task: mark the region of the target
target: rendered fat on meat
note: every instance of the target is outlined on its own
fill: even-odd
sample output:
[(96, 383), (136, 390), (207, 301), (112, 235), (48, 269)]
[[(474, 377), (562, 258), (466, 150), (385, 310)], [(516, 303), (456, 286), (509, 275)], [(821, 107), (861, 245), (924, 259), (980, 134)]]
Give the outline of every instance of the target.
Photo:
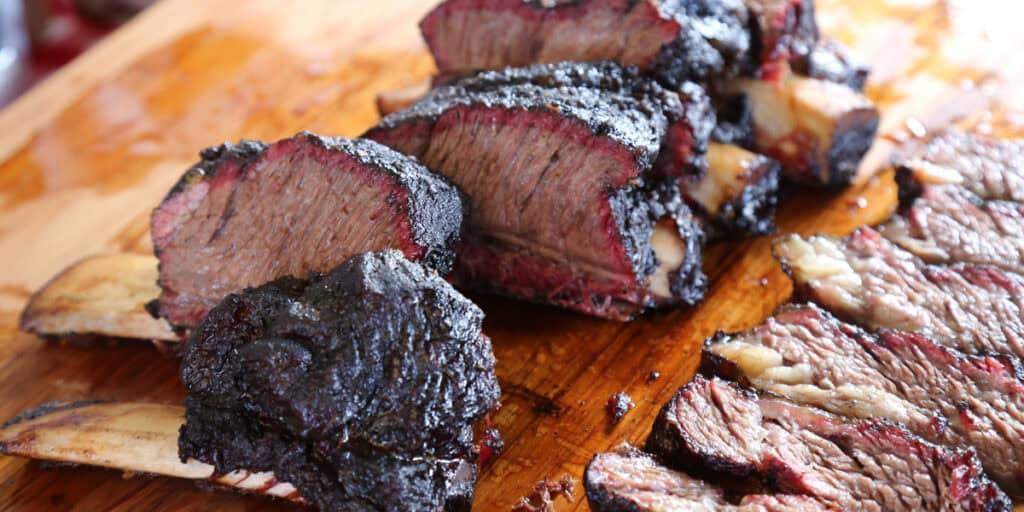
[(938, 133), (928, 141), (918, 141), (907, 144), (896, 158), (900, 205), (899, 214), (878, 229), (882, 234), (903, 248), (928, 262), (948, 264), (957, 262), (991, 265), (1016, 273), (1024, 273), (1024, 205), (1017, 190), (1024, 188), (1019, 165), (1024, 165), (1024, 146), (1014, 141), (1002, 141), (955, 131)]
[(883, 236), (929, 263), (965, 263), (994, 266), (1010, 272), (1024, 273), (1024, 203), (1001, 200), (982, 200), (961, 186), (924, 186), (920, 193), (899, 214), (877, 229)]
[(848, 419), (779, 399), (763, 397), (725, 381), (698, 376), (674, 395), (658, 417), (645, 447), (670, 465), (698, 468), (731, 477), (754, 477), (775, 491), (806, 495), (831, 504), (843, 510), (886, 511), (1010, 511), (1010, 500), (986, 475), (972, 450), (942, 447), (924, 441), (898, 425), (879, 419)]
[(815, 305), (788, 305), (766, 322), (750, 330), (731, 334), (720, 333), (707, 341), (703, 354), (701, 371), (733, 379), (749, 387), (839, 415), (857, 418), (882, 418), (900, 423), (926, 440), (947, 446), (974, 446), (987, 473), (1009, 494), (1020, 497), (1024, 488), (1024, 373), (1018, 358), (1005, 355), (970, 356), (944, 346), (916, 333), (886, 330), (874, 334), (839, 320)]
[(630, 70), (613, 63), (563, 63), (485, 73), (436, 89), (408, 110), (387, 116), (365, 136), (411, 155), (454, 182), (469, 196), (472, 213), (454, 273), (458, 283), (532, 301), (550, 303), (596, 316), (625, 320), (651, 308), (673, 304), (692, 304), (704, 296), (705, 280), (700, 268), (704, 235), (681, 196), (676, 176), (690, 166), (693, 145), (705, 145), (714, 120), (707, 101), (686, 101)]
[(964, 264), (945, 266), (928, 265), (912, 254), (901, 249), (871, 228), (860, 228), (844, 239), (816, 235), (806, 239), (793, 235), (777, 239), (773, 245), (773, 252), (792, 279), (799, 294), (825, 307), (841, 318), (873, 329), (888, 328), (923, 334), (942, 344), (969, 354), (1000, 353), (1024, 356), (1024, 277), (992, 266)]
[(1024, 143), (1020, 140), (1002, 140), (956, 130), (948, 130), (936, 134), (924, 141), (904, 147), (895, 158), (901, 203), (907, 204), (920, 194), (924, 186), (954, 185), (965, 189), (982, 199), (994, 199), (1024, 202)]
[(440, 71), (496, 69), (566, 61), (614, 60), (652, 74), (668, 86), (675, 88), (689, 80), (702, 81), (736, 74), (750, 58), (751, 45), (747, 7), (741, 0), (579, 0), (569, 1), (521, 0), (446, 0), (422, 20), (420, 27)]
[(193, 459), (213, 465), (220, 475), (237, 470), (272, 472), (278, 479), (293, 484), (306, 502), (325, 510), (470, 510), (477, 472), (472, 426), (496, 406), (499, 394), (490, 339), (481, 333), (482, 311), (433, 271), (405, 259), (399, 251), (358, 254), (328, 273), (305, 280), (285, 278), (227, 297), (195, 328), (184, 351), (180, 376), (188, 393), (179, 449), (182, 461)]
[(809, 512), (835, 510), (828, 505), (811, 497), (785, 494), (762, 495), (757, 494), (744, 496), (736, 503), (728, 499), (724, 490), (716, 484), (700, 480), (680, 471), (671, 469), (657, 462), (652, 456), (623, 443), (610, 452), (597, 454), (586, 467), (584, 484), (590, 508), (596, 512), (655, 512), (668, 511), (687, 512)]
[(414, 160), (372, 141), (323, 137), (307, 132), (270, 144), (250, 140), (208, 148), (201, 153), (202, 160), (187, 171), (152, 215), (151, 226), (154, 248), (159, 260), (159, 284), (162, 290), (155, 310), (177, 328), (191, 328), (226, 295), (285, 276), (304, 277), (311, 271), (327, 271), (354, 254), (372, 250), (399, 249), (408, 258), (423, 262), (446, 274), (451, 268), (463, 218), (463, 198), (453, 185)]
[(720, 87), (725, 94), (745, 94), (750, 103), (753, 128), (754, 149), (777, 160), (782, 164), (784, 177), (800, 184), (830, 187), (848, 186), (855, 176), (861, 161), (874, 142), (879, 122), (878, 108), (861, 94), (844, 84), (790, 74), (775, 79), (758, 79), (740, 78), (721, 83)]
[(708, 171), (699, 180), (682, 182), (682, 191), (684, 196), (704, 222), (711, 238), (722, 238), (740, 236), (756, 236), (771, 233), (775, 228), (775, 214), (778, 203), (779, 176), (780, 170), (779, 164), (771, 159), (746, 150), (736, 145), (713, 143), (709, 144), (706, 156)]

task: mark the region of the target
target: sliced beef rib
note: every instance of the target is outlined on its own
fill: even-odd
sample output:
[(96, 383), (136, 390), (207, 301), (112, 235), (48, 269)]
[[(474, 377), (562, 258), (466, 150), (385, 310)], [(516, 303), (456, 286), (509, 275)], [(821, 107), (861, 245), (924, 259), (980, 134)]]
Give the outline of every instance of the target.
[(1024, 202), (1024, 140), (1001, 140), (956, 130), (948, 130), (937, 134), (929, 139), (903, 149), (895, 159), (897, 166), (897, 180), (900, 186), (901, 203), (920, 195), (922, 186), (951, 184), (965, 188), (982, 199), (998, 199)]
[(590, 507), (596, 512), (659, 512), (666, 511), (685, 512), (808, 512), (834, 510), (829, 505), (810, 497), (794, 495), (745, 495), (737, 505), (727, 499), (726, 492), (718, 486), (692, 477), (682, 472), (665, 467), (648, 455), (624, 443), (611, 452), (597, 454), (586, 467), (584, 485)]
[(792, 279), (799, 294), (824, 306), (842, 318), (872, 328), (889, 328), (919, 333), (967, 354), (1004, 353), (1024, 356), (1024, 277), (994, 267), (965, 264), (946, 266), (927, 265), (918, 258), (894, 245), (874, 230), (864, 227), (842, 240), (821, 235), (804, 239), (795, 235), (777, 239), (773, 247), (774, 253)]
[(1024, 489), (1024, 371), (1018, 358), (1011, 356), (970, 356), (938, 344), (919, 334), (886, 330), (875, 335), (843, 322), (813, 305), (789, 305), (757, 328), (734, 334), (720, 333), (706, 343), (701, 370), (739, 381), (743, 385), (806, 405), (822, 408), (836, 414), (858, 418), (882, 418), (898, 422), (928, 441), (953, 446), (974, 446), (988, 474), (1007, 492), (1019, 497)]
[(184, 352), (180, 377), (187, 390), (185, 420), (178, 446), (182, 462), (191, 458), (213, 465), (219, 475), (242, 469), (255, 472), (272, 471), (276, 477), (295, 486), (305, 501), (326, 510), (470, 510), (477, 472), (472, 426), (496, 406), (499, 394), (490, 339), (481, 333), (482, 312), (433, 271), (404, 259), (399, 251), (359, 254), (325, 275), (314, 274), (309, 281), (288, 277), (225, 298), (195, 329)]
[(304, 277), (308, 272), (329, 270), (355, 253), (392, 248), (401, 250), (409, 259), (421, 260), (445, 274), (451, 267), (463, 217), (463, 201), (456, 187), (412, 159), (372, 141), (322, 137), (307, 132), (270, 144), (250, 140), (204, 149), (201, 161), (189, 169), (152, 215), (152, 234), (155, 251), (160, 261), (158, 313), (179, 328), (194, 326), (215, 304), (228, 294), (284, 276)]
[(982, 200), (970, 192), (958, 186), (928, 186), (922, 188), (918, 197), (912, 199), (900, 213), (878, 229), (881, 234), (901, 247), (928, 262), (948, 264), (958, 262), (990, 265), (1020, 274), (1024, 272), (1024, 203), (999, 200)]
[(739, 0), (447, 0), (426, 16), (419, 25), (440, 71), (494, 69), (552, 62), (613, 60), (651, 72), (668, 86), (675, 87), (688, 80), (700, 81), (735, 74), (747, 58), (751, 45), (746, 7)]
[(365, 136), (417, 158), (458, 185), (469, 195), (473, 214), (458, 259), (456, 274), (458, 282), (525, 299), (554, 304), (590, 314), (625, 320), (652, 306), (695, 302), (703, 296), (705, 281), (700, 268), (703, 234), (681, 198), (672, 163), (688, 160), (663, 148), (668, 140), (685, 141), (667, 145), (673, 148), (691, 148), (697, 133), (710, 134), (711, 127), (683, 129), (695, 118), (705, 122), (714, 117), (685, 113), (678, 97), (632, 71), (612, 63), (585, 64), (564, 63), (482, 74), (436, 89), (409, 109), (386, 117)]
[(699, 376), (680, 389), (663, 409), (647, 442), (647, 448), (672, 465), (694, 466), (728, 475), (759, 477), (777, 491), (806, 495), (831, 503), (844, 510), (905, 511), (935, 510), (952, 511), (1010, 511), (1010, 500), (986, 476), (973, 451), (942, 447), (926, 442), (900, 426), (878, 419), (844, 419), (816, 409), (758, 395), (717, 379), (709, 380)]

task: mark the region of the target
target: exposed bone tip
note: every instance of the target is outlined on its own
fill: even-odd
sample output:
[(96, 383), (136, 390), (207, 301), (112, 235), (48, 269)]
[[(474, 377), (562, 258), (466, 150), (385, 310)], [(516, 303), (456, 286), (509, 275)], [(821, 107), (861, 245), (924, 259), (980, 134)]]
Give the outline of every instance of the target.
[(62, 337), (73, 334), (93, 334), (118, 338), (152, 339), (166, 341), (181, 341), (179, 337), (164, 320), (153, 318), (144, 308), (145, 303), (155, 298), (160, 293), (157, 284), (157, 261), (155, 257), (132, 254), (93, 255), (78, 261), (59, 273), (30, 298), (19, 319), (19, 326), (22, 331), (42, 336)]

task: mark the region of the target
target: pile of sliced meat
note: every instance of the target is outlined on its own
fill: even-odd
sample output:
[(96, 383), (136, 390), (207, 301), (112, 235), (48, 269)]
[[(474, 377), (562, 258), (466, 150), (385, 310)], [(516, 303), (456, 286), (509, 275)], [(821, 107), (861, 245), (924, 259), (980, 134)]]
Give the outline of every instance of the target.
[[(718, 510), (1010, 510), (1009, 496), (1024, 497), (1024, 281), (1021, 264), (1020, 196), (1015, 191), (1022, 182), (1022, 142), (994, 140), (950, 131), (909, 147), (897, 157), (901, 204), (897, 215), (875, 230), (864, 226), (845, 238), (786, 236), (775, 241), (774, 253), (795, 282), (796, 294), (817, 304), (787, 304), (763, 324), (743, 332), (716, 335), (705, 343), (699, 377), (681, 389), (663, 409), (645, 446), (650, 455), (626, 448), (597, 456), (587, 469), (587, 492), (597, 510), (660, 510), (673, 507)], [(737, 489), (724, 490), (681, 472), (689, 471), (710, 481), (746, 482)], [(784, 492), (812, 501), (779, 506)], [(750, 500), (776, 499), (774, 504), (750, 508)]]

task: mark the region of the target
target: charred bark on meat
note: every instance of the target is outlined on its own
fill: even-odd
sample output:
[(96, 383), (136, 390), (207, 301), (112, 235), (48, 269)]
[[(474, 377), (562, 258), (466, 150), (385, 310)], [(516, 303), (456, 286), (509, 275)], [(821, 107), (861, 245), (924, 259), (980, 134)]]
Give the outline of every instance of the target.
[(589, 314), (624, 320), (658, 305), (697, 302), (706, 287), (700, 264), (704, 236), (683, 200), (675, 176), (694, 172), (694, 163), (705, 148), (714, 118), (708, 103), (697, 86), (685, 101), (631, 70), (612, 63), (563, 63), (479, 74), (434, 90), (410, 109), (386, 117), (365, 135), (417, 158), (461, 187), (470, 197), (473, 214), (457, 264), (456, 278), (463, 284), (537, 302), (552, 303)]
[(396, 251), (358, 255), (324, 276), (313, 274), (309, 281), (287, 277), (224, 299), (197, 328), (186, 347), (180, 374), (187, 390), (186, 419), (179, 442), (181, 460), (193, 458), (213, 465), (221, 474), (235, 470), (268, 471), (297, 487), (305, 500), (324, 509), (387, 510), (469, 510), (477, 473), (472, 427), (496, 405), (499, 394), (490, 342), (481, 332), (482, 312), (435, 273), (406, 260)]
[(464, 213), (463, 199), (456, 187), (414, 160), (372, 141), (323, 137), (306, 132), (272, 144), (250, 141), (204, 149), (201, 161), (189, 169), (154, 212), (151, 221), (154, 249), (160, 261), (159, 283), (162, 291), (154, 310), (178, 328), (192, 327), (218, 302), (229, 293), (285, 276), (302, 277), (311, 271), (327, 271), (358, 252), (393, 248), (444, 273), (451, 269)]

